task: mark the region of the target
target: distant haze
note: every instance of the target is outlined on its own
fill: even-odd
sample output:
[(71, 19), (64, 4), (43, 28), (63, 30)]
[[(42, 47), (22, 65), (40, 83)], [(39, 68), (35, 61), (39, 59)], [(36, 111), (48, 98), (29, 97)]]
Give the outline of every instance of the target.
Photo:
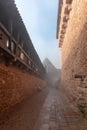
[(58, 83), (58, 81), (60, 78), (61, 74), (61, 70), (56, 68), (51, 62), (48, 58), (45, 58), (44, 62), (43, 60), (43, 64), (46, 70), (48, 77), (48, 79), (52, 82), (50, 83), (55, 84), (57, 81)]

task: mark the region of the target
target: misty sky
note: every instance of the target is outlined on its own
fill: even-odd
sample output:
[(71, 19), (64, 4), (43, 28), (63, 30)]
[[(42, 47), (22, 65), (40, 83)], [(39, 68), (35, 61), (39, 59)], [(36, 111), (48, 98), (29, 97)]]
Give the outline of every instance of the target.
[(62, 67), (61, 66), (61, 51), (58, 47), (58, 40), (56, 38), (57, 22), (58, 4), (58, 0), (15, 0), (20, 13), (23, 20), (26, 26), (28, 32), (31, 38), (33, 44), (42, 62), (46, 57), (58, 68)]

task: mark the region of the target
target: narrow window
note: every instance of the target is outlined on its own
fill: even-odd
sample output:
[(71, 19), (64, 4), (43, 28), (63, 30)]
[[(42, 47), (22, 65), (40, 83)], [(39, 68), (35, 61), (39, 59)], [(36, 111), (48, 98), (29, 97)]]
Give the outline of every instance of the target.
[(9, 47), (9, 41), (7, 39), (6, 46), (8, 49)]
[(24, 59), (24, 55), (21, 51), (20, 57), (23, 61)]

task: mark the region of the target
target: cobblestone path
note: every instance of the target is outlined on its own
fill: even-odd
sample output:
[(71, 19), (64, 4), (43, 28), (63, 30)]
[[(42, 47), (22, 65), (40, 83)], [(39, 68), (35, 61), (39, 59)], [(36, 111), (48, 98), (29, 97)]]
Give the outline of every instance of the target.
[(40, 92), (38, 92), (31, 97), (30, 97), (24, 101), (20, 104), (19, 104), (14, 108), (10, 111), (10, 115), (9, 113), (4, 113), (3, 117), (4, 118), (0, 117), (0, 130), (87, 130), (87, 121), (83, 119), (80, 115), (73, 110), (71, 108), (68, 103), (68, 101), (66, 97), (64, 96), (60, 90), (53, 87), (48, 87), (50, 88), (45, 88)]
[(51, 88), (49, 91), (48, 97), (47, 97), (40, 113), (38, 121), (36, 123), (35, 129), (33, 130), (87, 130), (87, 121), (81, 117), (81, 115), (73, 110), (72, 109), (69, 105), (69, 103), (67, 99), (62, 93), (60, 90), (56, 90), (55, 88)]

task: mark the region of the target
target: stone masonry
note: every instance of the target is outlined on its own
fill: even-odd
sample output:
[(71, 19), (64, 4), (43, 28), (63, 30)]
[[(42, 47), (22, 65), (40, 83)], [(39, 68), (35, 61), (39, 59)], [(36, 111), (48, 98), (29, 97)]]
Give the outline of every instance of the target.
[[(62, 6), (62, 10), (60, 15), (61, 17), (60, 24), (58, 28), (59, 29), (58, 31), (59, 45), (62, 49), (62, 85), (63, 89), (66, 93), (70, 100), (72, 106), (79, 108), (79, 109), (82, 113), (86, 115), (87, 113), (87, 1), (85, 0), (73, 0), (70, 6), (70, 12), (68, 16), (67, 25), (63, 23), (64, 11), (65, 6), (66, 7), (65, 2), (66, 4), (68, 0), (64, 0), (64, 2)], [(61, 30), (63, 24), (66, 25), (66, 29), (64, 34), (61, 36), (62, 33)]]

